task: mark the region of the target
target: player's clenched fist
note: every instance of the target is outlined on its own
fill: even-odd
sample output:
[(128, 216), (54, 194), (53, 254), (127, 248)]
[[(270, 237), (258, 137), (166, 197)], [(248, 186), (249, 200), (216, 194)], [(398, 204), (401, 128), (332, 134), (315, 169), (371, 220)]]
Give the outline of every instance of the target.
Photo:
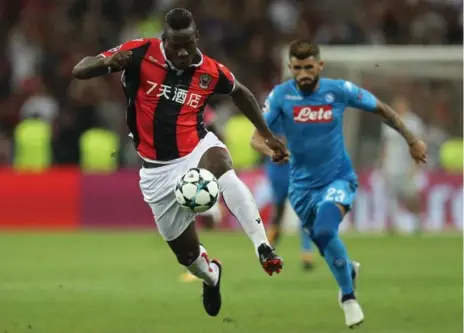
[(106, 66), (110, 67), (114, 70), (121, 70), (126, 68), (130, 62), (132, 57), (132, 51), (123, 51), (125, 50), (114, 53), (112, 56), (106, 57), (104, 61)]
[(266, 138), (265, 141), (268, 147), (273, 150), (274, 153), (272, 157), (273, 162), (278, 163), (280, 163), (288, 161), (289, 152), (288, 151), (283, 142), (277, 138), (273, 136)]
[(426, 163), (427, 161), (427, 147), (425, 143), (423, 141), (419, 140), (414, 140), (409, 146), (410, 153), (413, 159), (418, 163)]

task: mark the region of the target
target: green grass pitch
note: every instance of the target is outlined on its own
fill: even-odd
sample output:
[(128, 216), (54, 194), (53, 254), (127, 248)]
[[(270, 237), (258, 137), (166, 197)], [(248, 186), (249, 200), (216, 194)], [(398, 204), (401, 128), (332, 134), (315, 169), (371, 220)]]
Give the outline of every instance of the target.
[[(153, 232), (89, 232), (83, 233), (20, 234), (16, 233), (0, 234), (0, 333), (36, 332), (51, 333), (184, 333), (192, 332), (219, 333), (346, 332), (343, 315), (336, 301), (337, 288), (322, 260), (318, 257), (316, 270), (308, 274), (300, 269), (298, 240), (296, 236), (285, 237), (279, 249), (286, 261), (282, 274), (272, 277), (267, 276), (257, 262), (251, 243), (243, 233), (203, 233), (201, 237), (211, 256), (219, 258), (224, 264), (222, 313), (216, 318), (210, 318), (205, 314), (201, 304), (201, 285), (198, 281), (183, 283), (177, 279), (182, 270), (162, 240)], [(367, 319), (358, 332), (403, 333), (462, 333), (462, 245), (460, 236), (386, 237), (353, 235), (345, 237), (351, 256), (362, 263), (358, 294)]]

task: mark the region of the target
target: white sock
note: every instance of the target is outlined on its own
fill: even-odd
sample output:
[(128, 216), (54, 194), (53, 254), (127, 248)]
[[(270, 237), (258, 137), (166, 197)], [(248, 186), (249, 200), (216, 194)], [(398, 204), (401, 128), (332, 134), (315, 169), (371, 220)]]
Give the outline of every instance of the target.
[(214, 286), (218, 281), (219, 273), (219, 269), (217, 265), (209, 262), (209, 259), (205, 248), (200, 245), (200, 254), (198, 258), (189, 266), (187, 268), (191, 273), (197, 277), (205, 282), (206, 284)]
[(256, 249), (262, 244), (264, 243), (269, 245), (264, 226), (253, 197), (249, 189), (237, 176), (234, 170), (229, 170), (218, 179), (219, 186), (225, 203), (231, 212), (239, 222), (253, 243)]

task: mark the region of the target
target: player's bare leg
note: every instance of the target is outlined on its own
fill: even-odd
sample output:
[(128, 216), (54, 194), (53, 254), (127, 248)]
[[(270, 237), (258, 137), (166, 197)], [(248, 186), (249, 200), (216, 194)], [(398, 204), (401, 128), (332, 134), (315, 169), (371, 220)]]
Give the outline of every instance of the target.
[[(221, 208), (218, 203), (208, 211), (202, 214), (200, 214), (199, 219), (201, 219), (201, 223), (204, 229), (209, 230), (213, 230), (216, 223), (218, 223), (222, 216), (221, 212)], [(196, 281), (199, 279), (187, 270), (179, 276), (182, 282), (191, 282)]]
[(179, 263), (188, 269), (188, 271), (203, 281), (203, 304), (206, 312), (211, 316), (215, 316), (219, 313), (222, 303), (220, 291), (220, 284), (222, 272), (222, 265), (216, 260), (209, 260), (206, 250), (199, 241), (193, 220), (185, 231), (176, 239), (168, 242), (168, 244), (176, 256)]
[[(213, 217), (209, 215), (204, 215), (206, 216), (201, 216), (201, 222), (204, 228), (208, 230), (210, 230), (214, 228), (214, 221)], [(199, 279), (189, 271), (187, 270), (181, 274), (180, 279), (183, 282), (191, 282), (196, 281)]]
[(237, 176), (232, 167), (232, 161), (227, 150), (220, 147), (212, 147), (203, 155), (199, 164), (199, 168), (204, 168), (213, 173), (218, 180), (219, 185), (225, 204), (231, 212), (237, 219), (253, 243), (261, 264), (266, 272), (270, 275), (281, 272), (283, 264), (283, 259), (275, 254), (267, 238), (265, 230), (253, 197), (247, 187)]

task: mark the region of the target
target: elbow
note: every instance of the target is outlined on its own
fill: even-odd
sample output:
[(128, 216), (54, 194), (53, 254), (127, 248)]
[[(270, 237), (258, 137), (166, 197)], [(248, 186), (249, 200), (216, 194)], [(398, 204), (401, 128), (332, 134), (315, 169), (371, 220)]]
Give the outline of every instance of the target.
[(77, 79), (82, 80), (86, 78), (84, 75), (84, 74), (79, 65), (78, 63), (77, 65), (73, 67), (72, 74), (73, 78)]
[(76, 79), (82, 80), (89, 79), (90, 77), (88, 72), (89, 72), (88, 68), (90, 57), (86, 57), (81, 60), (73, 67), (72, 72), (72, 76)]
[(79, 79), (80, 77), (80, 72), (78, 67), (76, 66), (78, 65), (74, 66), (72, 70), (72, 74), (73, 78)]

